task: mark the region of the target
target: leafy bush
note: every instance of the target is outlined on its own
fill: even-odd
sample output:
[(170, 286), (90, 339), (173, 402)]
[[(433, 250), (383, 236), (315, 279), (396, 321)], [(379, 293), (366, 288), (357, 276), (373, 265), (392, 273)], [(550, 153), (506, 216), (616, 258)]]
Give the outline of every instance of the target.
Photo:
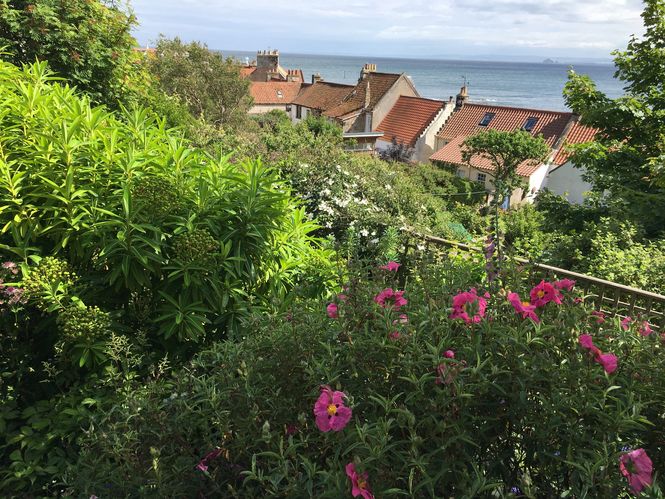
[[(350, 463), (364, 473), (376, 497), (408, 496), (413, 497), (612, 497), (627, 496), (628, 484), (619, 471), (619, 458), (628, 449), (645, 447), (657, 473), (665, 463), (662, 407), (665, 402), (663, 347), (657, 335), (641, 336), (634, 325), (624, 332), (617, 319), (600, 324), (574, 291), (562, 291), (562, 304), (549, 303), (535, 309), (539, 322), (522, 319), (508, 302), (506, 291), (489, 298), (484, 319), (479, 300), (462, 309), (455, 295), (477, 284), (473, 273), (453, 262), (416, 265), (412, 272), (359, 268), (326, 312), (326, 302), (304, 302), (285, 315), (253, 317), (248, 324), (255, 333), (240, 343), (218, 343), (195, 357), (189, 365), (172, 376), (130, 385), (113, 406), (94, 413), (95, 430), (87, 433), (73, 483), (76, 493), (173, 497), (211, 496), (244, 497), (348, 497), (351, 486), (344, 469)], [(312, 412), (323, 385), (345, 392), (341, 403), (353, 409), (349, 423), (342, 418), (334, 424), (340, 431), (321, 432)], [(591, 334), (596, 347), (618, 356), (618, 369), (606, 368), (580, 343), (582, 334)], [(525, 272), (517, 270), (506, 284), (526, 299), (532, 286), (520, 280)], [(405, 290), (400, 310), (381, 307), (392, 295), (386, 288)], [(478, 323), (451, 318), (451, 303), (460, 310), (479, 315)]]

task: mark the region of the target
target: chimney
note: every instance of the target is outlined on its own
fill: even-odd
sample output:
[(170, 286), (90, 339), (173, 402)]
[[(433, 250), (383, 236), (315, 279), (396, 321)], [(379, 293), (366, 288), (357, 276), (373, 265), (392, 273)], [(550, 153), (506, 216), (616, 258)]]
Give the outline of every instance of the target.
[(279, 50), (257, 51), (257, 68), (264, 68), (268, 70), (276, 71), (279, 65)]
[(468, 89), (466, 84), (461, 87), (460, 93), (457, 94), (456, 99), (456, 103), (455, 110), (459, 110), (469, 98)]
[(369, 79), (366, 83), (365, 97), (364, 102), (364, 109), (368, 109), (370, 105), (371, 100), (370, 89), (370, 84)]
[(363, 67), (360, 74), (359, 82), (363, 80), (367, 77), (367, 75), (371, 73), (376, 72), (377, 68), (377, 64), (372, 64), (368, 63), (363, 66)]
[(311, 80), (312, 84), (323, 81), (323, 79), (321, 75), (317, 72), (318, 73), (312, 74)]

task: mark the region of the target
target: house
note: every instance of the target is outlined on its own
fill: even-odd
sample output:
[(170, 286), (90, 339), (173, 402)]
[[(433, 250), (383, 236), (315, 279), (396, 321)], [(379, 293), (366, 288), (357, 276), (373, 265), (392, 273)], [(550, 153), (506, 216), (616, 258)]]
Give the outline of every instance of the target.
[(383, 136), (377, 140), (376, 146), (377, 150), (385, 150), (391, 147), (393, 143), (405, 145), (414, 150), (410, 160), (418, 162), (425, 162), (435, 150), (436, 144), (436, 135), (451, 115), (455, 107), (454, 101), (444, 101), (401, 95), (387, 115), (376, 128), (376, 132), (383, 132)]
[(290, 114), (292, 103), (301, 91), (302, 83), (298, 82), (272, 81), (267, 82), (252, 82), (250, 86), (250, 94), (253, 99), (253, 107), (249, 110), (249, 114), (260, 114), (269, 112), (273, 110), (280, 110)]
[(584, 200), (584, 194), (592, 190), (592, 185), (582, 179), (583, 170), (576, 167), (570, 160), (570, 153), (566, 146), (588, 142), (594, 139), (599, 130), (582, 125), (579, 120), (575, 120), (565, 137), (564, 144), (558, 151), (549, 170), (546, 180), (546, 187), (551, 191), (566, 198), (570, 203), (581, 204)]
[(467, 102), (468, 94), (464, 86), (457, 98), (455, 111), (437, 134), (436, 152), (430, 156), (430, 160), (447, 164), (455, 168), (458, 175), (478, 182), (489, 191), (493, 190), (492, 175), (494, 168), (489, 159), (474, 157), (468, 165), (462, 158), (463, 143), (466, 138), (483, 130), (492, 129), (504, 131), (525, 130), (536, 136), (541, 135), (550, 148), (550, 156), (542, 163), (525, 162), (517, 168), (517, 174), (526, 181), (526, 189), (515, 189), (509, 201), (509, 205), (515, 205), (524, 202), (531, 202), (539, 190), (547, 186), (549, 172), (558, 165), (555, 161), (565, 161), (566, 157), (558, 155), (566, 136), (578, 118), (570, 112), (551, 111), (501, 106), (492, 106)]
[(304, 81), (302, 69), (286, 69), (281, 66), (279, 60), (280, 56), (278, 50), (264, 50), (257, 52), (256, 61), (245, 65), (240, 68), (240, 73), (242, 77), (247, 78), (253, 82), (283, 81), (284, 82), (298, 82), (302, 84)]

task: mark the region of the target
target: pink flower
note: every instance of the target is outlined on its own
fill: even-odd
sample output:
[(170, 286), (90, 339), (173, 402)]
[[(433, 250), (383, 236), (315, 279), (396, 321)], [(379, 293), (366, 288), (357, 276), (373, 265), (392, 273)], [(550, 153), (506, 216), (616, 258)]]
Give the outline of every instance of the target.
[(532, 288), (530, 293), (531, 303), (536, 307), (541, 307), (552, 301), (557, 304), (561, 304), (561, 292), (550, 283), (542, 280), (539, 284)]
[(386, 288), (374, 297), (374, 301), (383, 308), (391, 308), (396, 311), (409, 302), (403, 297), (404, 291), (395, 291), (391, 288)]
[(396, 341), (400, 339), (401, 338), (401, 334), (397, 331), (394, 331), (390, 333), (389, 338), (394, 341)]
[[(479, 296), (475, 288), (471, 288), (469, 291), (459, 293), (453, 297), (453, 310), (449, 317), (451, 319), (461, 318), (468, 324), (479, 323), (485, 316), (487, 305), (487, 299), (491, 297), (487, 292), (483, 296)], [(473, 305), (476, 309), (470, 313), (474, 314), (470, 316), (466, 306)]]
[(333, 318), (334, 319), (338, 318), (338, 306), (334, 303), (330, 303), (327, 307), (327, 314), (329, 318)]
[(584, 302), (582, 301), (584, 300), (580, 297), (576, 297), (574, 300), (574, 303), (577, 304)]
[(445, 358), (451, 359), (455, 358), (455, 354), (454, 351), (450, 350), (446, 350), (448, 351), (445, 351), (443, 355), (444, 355)]
[(593, 343), (592, 335), (584, 334), (580, 335), (578, 340), (580, 345), (584, 348), (590, 351), (594, 356), (598, 356), (602, 353)]
[(628, 331), (630, 329), (630, 325), (632, 321), (632, 318), (628, 316), (621, 321), (621, 327), (624, 331)]
[(394, 261), (389, 261), (388, 264), (378, 267), (382, 270), (390, 271), (391, 272), (397, 272), (401, 265), (398, 263)]
[(521, 314), (523, 319), (530, 318), (536, 323), (541, 322), (535, 312), (536, 306), (531, 304), (527, 301), (522, 302), (518, 294), (513, 292), (508, 294), (508, 300), (518, 314)]
[(602, 365), (606, 373), (609, 374), (613, 373), (617, 368), (618, 360), (615, 354), (605, 354), (601, 353), (595, 357), (595, 361)]
[(215, 449), (202, 458), (198, 464), (196, 465), (196, 469), (201, 470), (199, 471), (206, 472), (208, 469), (208, 464), (209, 460), (214, 459), (218, 457), (222, 454), (222, 449)]
[(313, 412), (316, 417), (316, 425), (322, 432), (335, 431), (340, 431), (347, 425), (351, 418), (352, 414), (352, 410), (344, 405), (345, 394), (340, 391), (332, 391), (330, 387), (323, 386), (319, 397), (314, 406)]
[(405, 314), (400, 314), (398, 318), (398, 319), (393, 320), (393, 325), (400, 324), (407, 324), (408, 322), (408, 316)]
[(605, 314), (601, 311), (593, 311), (591, 315), (595, 317), (596, 321), (597, 324), (601, 324), (605, 322)]
[(652, 484), (652, 479), (653, 465), (651, 460), (644, 449), (639, 448), (622, 455), (619, 460), (619, 466), (622, 475), (627, 478), (629, 486), (635, 495), (639, 494), (645, 487)]
[(653, 331), (650, 325), (647, 321), (643, 321), (638, 331), (642, 336), (649, 336)]
[(565, 279), (560, 280), (553, 283), (553, 285), (556, 289), (561, 290), (563, 289), (568, 291), (572, 291), (577, 281), (569, 279), (565, 278)]
[(337, 295), (337, 298), (342, 302), (346, 302), (348, 299), (347, 295), (341, 293)]
[[(435, 384), (444, 384), (448, 385), (452, 383), (456, 373), (454, 369), (449, 370), (446, 364), (442, 363), (437, 366), (436, 371), (437, 376), (435, 380)], [(451, 359), (455, 359), (455, 354), (453, 350), (448, 350), (443, 353), (444, 358)]]
[(369, 487), (368, 478), (368, 474), (364, 472), (360, 474), (356, 472), (354, 463), (348, 463), (345, 468), (346, 473), (352, 484), (352, 496), (355, 497), (362, 496), (363, 499), (375, 499)]

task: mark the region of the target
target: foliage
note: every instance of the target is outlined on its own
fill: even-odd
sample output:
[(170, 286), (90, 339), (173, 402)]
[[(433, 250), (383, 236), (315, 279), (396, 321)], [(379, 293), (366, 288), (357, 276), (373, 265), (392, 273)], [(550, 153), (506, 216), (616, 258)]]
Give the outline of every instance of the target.
[(156, 56), (149, 59), (150, 72), (156, 78), (159, 88), (168, 95), (177, 96), (187, 107), (194, 117), (217, 128), (237, 127), (245, 121), (247, 112), (252, 103), (249, 94), (249, 81), (241, 78), (239, 64), (230, 58), (225, 59), (199, 42), (183, 43), (179, 38), (169, 39), (163, 37), (158, 40), (156, 47)]
[(141, 57), (132, 50), (136, 42), (130, 34), (136, 22), (133, 15), (123, 11), (112, 3), (95, 0), (38, 0), (29, 2), (24, 0), (0, 0), (0, 45), (7, 53), (2, 57), (15, 65), (32, 64), (37, 59), (48, 62), (52, 69), (80, 90), (90, 95), (94, 102), (116, 107), (119, 101), (125, 104), (144, 92), (146, 77), (139, 62)]
[(645, 0), (645, 8), (642, 15), (646, 29), (644, 38), (632, 37), (626, 50), (614, 52), (617, 70), (615, 76), (626, 83), (627, 95), (612, 100), (597, 89), (590, 77), (571, 72), (563, 95), (569, 107), (582, 116), (583, 123), (599, 130), (594, 142), (576, 146), (573, 162), (584, 169), (584, 178), (591, 183), (597, 192), (608, 191), (611, 196), (623, 201), (626, 211), (634, 220), (644, 224), (649, 234), (654, 235), (665, 230), (664, 217), (654, 217), (650, 215), (665, 211), (665, 90), (663, 83), (665, 79), (665, 4), (664, 0)]
[[(170, 376), (130, 385), (112, 405), (93, 414), (96, 431), (86, 433), (71, 487), (81, 495), (96, 494), (174, 497), (348, 497), (351, 486), (343, 471), (349, 462), (366, 473), (375, 497), (628, 497), (627, 485), (618, 468), (621, 451), (644, 446), (658, 471), (664, 466), (662, 405), (665, 401), (663, 347), (656, 334), (643, 338), (633, 329), (624, 332), (616, 319), (598, 325), (585, 305), (573, 301), (582, 294), (566, 292), (561, 306), (551, 303), (537, 311), (542, 323), (521, 319), (507, 302), (504, 292), (490, 298), (487, 318), (472, 326), (449, 318), (452, 295), (480, 283), (458, 263), (443, 260), (393, 272), (358, 267), (336, 300), (339, 318), (327, 318), (325, 302), (304, 302), (286, 315), (253, 317), (249, 323), (255, 334), (241, 342), (217, 344), (196, 356), (187, 367)], [(353, 412), (350, 424), (338, 432), (323, 433), (317, 428), (312, 411), (323, 384), (345, 393)], [(608, 375), (577, 342), (581, 333), (590, 333), (600, 349), (617, 354), (620, 368)], [(381, 308), (373, 298), (386, 287), (405, 290), (406, 305), (398, 311)], [(509, 287), (527, 297), (530, 285), (523, 270), (510, 269)], [(662, 497), (657, 486), (646, 496)]]
[(500, 215), (501, 232), (504, 236), (504, 242), (507, 250), (516, 252), (516, 254), (538, 261), (541, 257), (548, 243), (549, 238), (547, 233), (541, 230), (544, 224), (545, 216), (543, 212), (538, 210), (531, 204), (525, 204), (504, 212)]
[(93, 107), (72, 89), (55, 83), (44, 62), (20, 68), (0, 61), (0, 250), (7, 261), (1, 295), (0, 392), (3, 402), (0, 421), (3, 438), (0, 444), (0, 491), (31, 495), (28, 490), (51, 496), (53, 469), (60, 469), (83, 424), (79, 419), (89, 411), (97, 384), (112, 372), (128, 373), (117, 352), (131, 352), (134, 373), (144, 372), (165, 356), (176, 365), (213, 340), (239, 334), (240, 320), (256, 308), (268, 312), (291, 307), (295, 288), (305, 297), (325, 294), (335, 275), (334, 253), (312, 234), (319, 227), (310, 220), (273, 171), (259, 161), (230, 161), (229, 156), (213, 156), (194, 148), (146, 109), (128, 109), (114, 114), (103, 107)]
[(396, 137), (393, 137), (390, 145), (385, 149), (380, 150), (379, 153), (380, 158), (385, 161), (409, 163), (415, 151), (415, 149), (408, 144), (402, 142), (398, 143)]

